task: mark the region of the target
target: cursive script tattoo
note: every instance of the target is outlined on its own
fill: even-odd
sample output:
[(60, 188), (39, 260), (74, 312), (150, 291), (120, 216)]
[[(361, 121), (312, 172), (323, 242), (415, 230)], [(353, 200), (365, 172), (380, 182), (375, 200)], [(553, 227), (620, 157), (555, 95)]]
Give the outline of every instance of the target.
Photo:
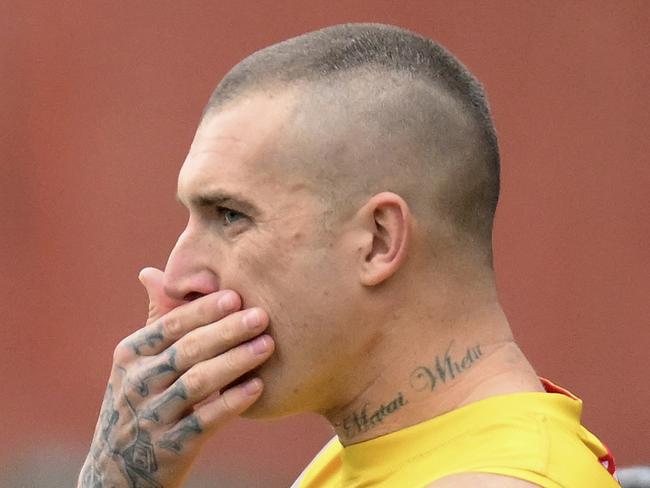
[(451, 341), (443, 356), (437, 355), (432, 366), (420, 366), (413, 370), (410, 376), (410, 382), (412, 387), (417, 391), (422, 391), (428, 389), (432, 392), (441, 382), (444, 384), (454, 379), (472, 366), (475, 362), (479, 360), (483, 354), (480, 344), (466, 350), (465, 355), (460, 358), (451, 356), (451, 350), (455, 341)]
[(394, 413), (408, 403), (401, 391), (395, 398), (386, 404), (380, 404), (378, 408), (369, 409), (369, 404), (365, 404), (361, 410), (355, 411), (350, 415), (344, 418), (343, 425), (346, 437), (351, 438), (368, 431), (383, 422), (386, 417)]
[(176, 454), (180, 453), (183, 447), (182, 442), (195, 434), (201, 433), (203, 429), (198, 419), (193, 415), (183, 420), (179, 427), (172, 431), (165, 433), (159, 442), (157, 443), (158, 447), (175, 452)]

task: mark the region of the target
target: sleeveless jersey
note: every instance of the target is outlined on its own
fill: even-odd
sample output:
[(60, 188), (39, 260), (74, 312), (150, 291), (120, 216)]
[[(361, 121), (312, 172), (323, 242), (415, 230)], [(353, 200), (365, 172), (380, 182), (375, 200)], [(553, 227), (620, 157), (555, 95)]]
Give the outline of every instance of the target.
[(582, 402), (567, 391), (543, 379), (546, 392), (530, 392), (496, 396), (472, 403), (429, 420), (392, 433), (345, 447), (335, 437), (321, 451), (294, 484), (292, 488), (422, 488), (434, 481), (453, 474), (472, 472), (489, 473), (517, 478), (550, 488), (602, 488), (619, 487), (614, 474), (615, 468), (613, 459), (605, 445), (581, 425)]

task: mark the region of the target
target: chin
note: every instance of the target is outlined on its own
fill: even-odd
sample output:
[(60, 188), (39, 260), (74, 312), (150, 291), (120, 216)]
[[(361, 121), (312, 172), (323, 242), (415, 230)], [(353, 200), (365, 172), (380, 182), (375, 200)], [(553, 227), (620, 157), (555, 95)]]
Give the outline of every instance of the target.
[(300, 408), (301, 402), (296, 397), (297, 389), (293, 388), (285, 381), (281, 381), (276, 368), (268, 367), (271, 365), (265, 364), (250, 373), (246, 376), (256, 376), (262, 379), (264, 386), (262, 393), (259, 399), (240, 416), (244, 418), (251, 419), (269, 420), (303, 412), (304, 410)]
[(269, 386), (266, 382), (264, 389), (259, 399), (250, 407), (244, 412), (240, 416), (247, 419), (258, 420), (272, 420), (298, 413), (301, 413), (294, 409), (290, 408), (286, 401), (286, 395), (281, 395), (285, 401), (280, 400), (271, 393)]
[(263, 393), (259, 400), (256, 402), (244, 412), (240, 416), (244, 418), (254, 420), (271, 420), (286, 416), (289, 413), (284, 413), (280, 410), (268, 404), (264, 400), (265, 393)]

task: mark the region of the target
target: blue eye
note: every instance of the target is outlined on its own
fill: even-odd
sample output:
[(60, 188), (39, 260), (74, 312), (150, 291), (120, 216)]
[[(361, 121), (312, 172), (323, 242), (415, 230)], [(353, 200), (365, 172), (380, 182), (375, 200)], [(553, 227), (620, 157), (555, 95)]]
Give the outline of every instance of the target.
[(228, 208), (222, 207), (217, 207), (217, 211), (223, 220), (223, 224), (227, 226), (232, 224), (245, 217), (244, 214)]

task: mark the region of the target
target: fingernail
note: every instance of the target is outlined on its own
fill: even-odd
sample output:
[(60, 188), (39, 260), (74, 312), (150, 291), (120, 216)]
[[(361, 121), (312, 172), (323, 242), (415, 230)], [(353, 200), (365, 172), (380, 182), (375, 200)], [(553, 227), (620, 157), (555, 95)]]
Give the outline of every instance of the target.
[(260, 326), (262, 321), (260, 312), (256, 309), (251, 309), (246, 312), (243, 318), (243, 324), (247, 327), (251, 329), (255, 329)]
[(257, 394), (262, 388), (262, 383), (259, 379), (255, 378), (251, 380), (250, 380), (243, 384), (243, 388), (246, 394), (251, 395)]
[(235, 297), (233, 293), (227, 293), (223, 295), (218, 299), (218, 304), (222, 310), (229, 310), (235, 307)]
[(264, 336), (260, 336), (250, 342), (250, 346), (253, 351), (256, 355), (260, 355), (266, 353), (269, 348), (268, 339)]

